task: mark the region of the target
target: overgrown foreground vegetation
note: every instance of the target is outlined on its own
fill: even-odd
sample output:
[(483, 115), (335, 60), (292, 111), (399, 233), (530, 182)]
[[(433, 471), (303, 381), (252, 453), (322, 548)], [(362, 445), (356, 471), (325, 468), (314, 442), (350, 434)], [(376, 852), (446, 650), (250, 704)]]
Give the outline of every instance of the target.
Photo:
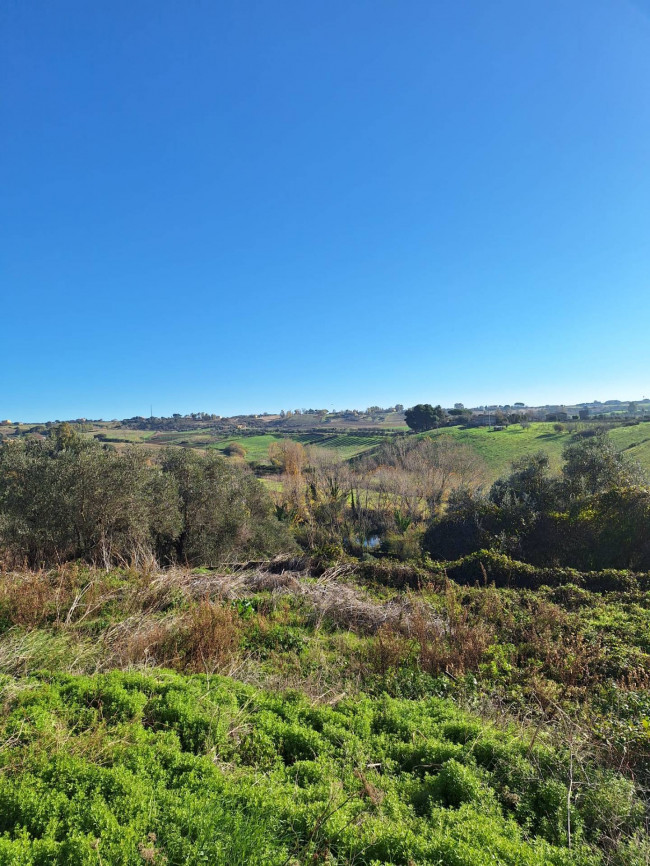
[[(510, 476), (485, 493), (465, 483), (472, 466), (446, 471), (445, 454), (427, 444), (389, 451), (377, 467), (362, 465), (377, 494), (363, 501), (342, 470), (279, 448), (288, 484), (274, 505), (246, 468), (213, 456), (166, 454), (159, 463), (135, 454), (119, 455), (60, 432), (44, 443), (10, 443), (0, 448), (0, 544), (5, 565), (0, 578), (0, 744), (0, 864), (367, 864), (479, 866), (486, 864), (569, 864), (635, 866), (650, 863), (647, 807), (650, 782), (650, 577), (646, 564), (647, 513), (644, 480), (599, 440), (574, 443), (561, 475), (552, 476), (541, 457), (516, 466)], [(379, 534), (374, 556), (362, 542), (372, 531)], [(423, 483), (415, 494), (407, 482), (417, 476)]]
[(284, 864), (292, 862), (586, 864), (600, 862), (582, 842), (598, 837), (613, 815), (633, 827), (642, 809), (634, 802), (630, 786), (612, 776), (594, 779), (572, 806), (574, 852), (567, 850), (565, 756), (481, 724), (443, 700), (404, 701), (387, 698), (342, 700), (334, 707), (315, 707), (298, 694), (276, 696), (222, 678), (182, 677), (168, 673), (123, 673), (92, 677), (39, 677), (13, 690), (4, 733), (15, 745), (0, 786), (4, 835), (0, 843), (2, 863), (191, 863)]
[(444, 864), (647, 863), (644, 791), (648, 783), (648, 593), (639, 587), (603, 595), (569, 585), (538, 591), (461, 588), (440, 573), (427, 578), (411, 567), (366, 565), (330, 569), (278, 560), (265, 568), (226, 573), (177, 570), (162, 573), (98, 572), (72, 565), (51, 572), (6, 574), (3, 581), (1, 659), (3, 695), (0, 863), (345, 863)]

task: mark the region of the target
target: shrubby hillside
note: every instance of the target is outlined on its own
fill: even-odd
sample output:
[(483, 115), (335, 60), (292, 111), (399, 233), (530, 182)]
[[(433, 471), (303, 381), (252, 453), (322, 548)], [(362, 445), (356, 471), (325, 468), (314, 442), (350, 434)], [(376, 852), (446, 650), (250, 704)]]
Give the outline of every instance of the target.
[(361, 864), (482, 866), (486, 864), (582, 864), (590, 866), (640, 866), (650, 861), (647, 815), (650, 774), (650, 584), (648, 487), (642, 474), (598, 435), (572, 439), (557, 473), (543, 456), (527, 457), (490, 488), (481, 488), (481, 466), (461, 443), (418, 437), (392, 442), (348, 465), (294, 442), (279, 442), (269, 456), (283, 483), (269, 494), (240, 459), (186, 451), (118, 452), (61, 427), (45, 440), (6, 442), (0, 446), (0, 685), (3, 697), (0, 715), (0, 864)]

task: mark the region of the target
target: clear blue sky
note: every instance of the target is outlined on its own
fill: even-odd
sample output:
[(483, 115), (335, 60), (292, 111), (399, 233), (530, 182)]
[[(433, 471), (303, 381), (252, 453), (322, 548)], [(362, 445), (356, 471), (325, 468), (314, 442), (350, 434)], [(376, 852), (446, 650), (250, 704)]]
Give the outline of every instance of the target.
[(541, 402), (650, 396), (650, 0), (218, 0), (5, 0), (0, 11), (2, 363), (0, 367), (0, 416), (28, 420), (84, 416), (105, 418), (201, 410), (223, 414), (306, 407), (363, 407), (370, 404)]

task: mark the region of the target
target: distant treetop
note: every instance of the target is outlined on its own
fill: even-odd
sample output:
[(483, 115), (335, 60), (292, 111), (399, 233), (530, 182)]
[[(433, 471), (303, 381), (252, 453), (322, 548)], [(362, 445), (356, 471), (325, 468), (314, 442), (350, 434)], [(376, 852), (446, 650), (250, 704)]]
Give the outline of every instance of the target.
[(428, 430), (437, 428), (445, 417), (445, 413), (440, 405), (434, 407), (430, 404), (417, 404), (417, 405), (405, 411), (405, 420), (407, 425), (416, 432), (423, 432)]

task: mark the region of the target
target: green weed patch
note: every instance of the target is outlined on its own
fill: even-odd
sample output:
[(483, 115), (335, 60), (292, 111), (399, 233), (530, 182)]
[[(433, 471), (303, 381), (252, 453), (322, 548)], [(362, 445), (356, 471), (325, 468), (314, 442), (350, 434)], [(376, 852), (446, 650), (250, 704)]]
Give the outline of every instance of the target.
[[(270, 694), (222, 677), (185, 676), (159, 671), (152, 674), (116, 673), (86, 677), (40, 675), (22, 683), (6, 678), (2, 738), (10, 747), (1, 752), (0, 805), (0, 864), (222, 864), (356, 863), (361, 864), (453, 864), (459, 866), (605, 863), (597, 846), (611, 825), (632, 837), (643, 816), (631, 784), (615, 774), (575, 768), (570, 792), (568, 755), (482, 723), (441, 699), (414, 701), (364, 697), (316, 707), (298, 693)], [(568, 848), (567, 826), (572, 832), (572, 848)], [(637, 856), (628, 844), (626, 857)]]

